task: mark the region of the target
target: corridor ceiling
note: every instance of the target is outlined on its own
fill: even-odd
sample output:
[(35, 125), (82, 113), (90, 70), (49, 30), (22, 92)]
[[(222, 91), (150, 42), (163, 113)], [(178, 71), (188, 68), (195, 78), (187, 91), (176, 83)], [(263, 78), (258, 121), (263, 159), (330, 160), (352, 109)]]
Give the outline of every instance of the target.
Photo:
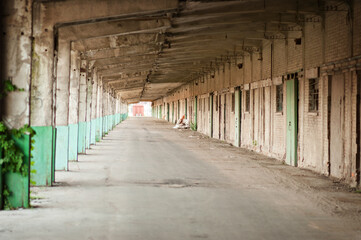
[[(230, 1), (213, 1), (209, 0), (187, 1), (161, 0), (167, 2), (175, 8), (161, 9), (150, 12), (138, 12), (131, 14), (90, 19), (87, 21), (57, 24), (58, 37), (70, 40), (73, 49), (80, 51), (82, 59), (89, 59), (89, 69), (96, 69), (99, 77), (126, 100), (131, 103), (140, 101), (155, 100), (165, 95), (181, 85), (193, 80), (202, 75), (213, 71), (221, 64), (226, 61), (241, 62), (244, 52), (261, 52), (262, 42), (274, 39), (294, 39), (302, 37), (302, 27), (305, 21), (312, 21), (312, 17), (323, 14), (325, 2), (313, 0), (252, 0)], [(157, 4), (158, 1), (148, 1), (148, 4)], [(131, 0), (123, 2), (131, 4)]]

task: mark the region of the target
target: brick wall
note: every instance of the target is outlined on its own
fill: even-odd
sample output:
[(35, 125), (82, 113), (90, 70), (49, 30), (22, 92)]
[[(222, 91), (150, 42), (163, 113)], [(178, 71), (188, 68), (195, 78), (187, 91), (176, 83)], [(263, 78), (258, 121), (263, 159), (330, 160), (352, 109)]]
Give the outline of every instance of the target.
[(353, 18), (353, 56), (356, 56), (361, 55), (361, 1), (354, 1), (354, 8), (353, 13), (354, 11)]
[(264, 79), (271, 78), (271, 68), (272, 52), (271, 54), (272, 46), (272, 42), (268, 41), (264, 41), (262, 49), (262, 58), (263, 60), (261, 61), (262, 67), (262, 77), (260, 78)]
[(296, 44), (295, 40), (291, 39), (287, 41), (286, 40), (287, 54), (287, 72), (294, 72), (303, 68), (303, 51), (302, 40), (300, 45), (298, 45)]
[[(342, 5), (338, 5), (339, 10), (345, 10), (343, 11), (336, 11), (326, 12), (325, 23), (325, 61), (330, 62), (335, 61), (346, 58), (351, 56), (351, 44), (350, 38), (351, 24), (348, 15), (346, 3)], [(333, 3), (337, 4), (338, 2)]]
[[(323, 40), (324, 31), (322, 28), (322, 24), (321, 22), (317, 22), (315, 23), (305, 23), (304, 32), (305, 36), (304, 41), (305, 68), (307, 69), (320, 66), (323, 62), (324, 49)], [(310, 17), (312, 16), (307, 16)]]
[(273, 76), (278, 76), (282, 75), (286, 73), (286, 68), (287, 64), (286, 59), (287, 61), (286, 51), (286, 47), (285, 40), (274, 40), (274, 44), (273, 65)]
[[(232, 94), (234, 87), (241, 86), (242, 91), (241, 134), (241, 147), (248, 148), (279, 159), (284, 160), (286, 156), (286, 133), (287, 129), (286, 116), (287, 112), (285, 75), (289, 73), (298, 72), (298, 167), (308, 168), (328, 176), (330, 163), (329, 148), (329, 81), (333, 81), (332, 76), (337, 72), (343, 71), (345, 78), (345, 104), (343, 136), (344, 151), (343, 155), (342, 178), (352, 185), (356, 185), (356, 155), (357, 151), (356, 138), (357, 77), (356, 68), (360, 69), (361, 39), (361, 1), (354, 1), (354, 11), (353, 18), (349, 18), (348, 5), (337, 3), (341, 11), (325, 12), (325, 18), (311, 15), (307, 18), (317, 17), (321, 21), (307, 22), (303, 23), (302, 33), (297, 33), (301, 39), (301, 44), (296, 44), (294, 36), (286, 39), (263, 40), (261, 46), (261, 52), (243, 52), (242, 57), (221, 63), (217, 62), (217, 68), (213, 71), (206, 74), (203, 83), (200, 78), (182, 86), (164, 98), (153, 102), (154, 106), (161, 105), (164, 101), (170, 103), (170, 111), (172, 111), (172, 104), (175, 100), (175, 112), (178, 99), (181, 100), (181, 116), (184, 112), (184, 99), (187, 98), (188, 118), (194, 117), (193, 97), (198, 95), (198, 130), (205, 134), (210, 135), (209, 124), (210, 113), (208, 109), (209, 101), (208, 93), (214, 93), (213, 102), (213, 138), (220, 138), (233, 144), (235, 133), (235, 115), (232, 109)], [(319, 107), (317, 112), (309, 112), (309, 78), (319, 78)], [(276, 88), (278, 84), (283, 84), (283, 112), (276, 112)], [(246, 113), (246, 92), (250, 89), (250, 110)], [(224, 139), (224, 111), (226, 111), (226, 134)], [(221, 95), (221, 104), (220, 113), (216, 103), (218, 102)], [(243, 68), (237, 68), (237, 63), (243, 63)], [(224, 110), (225, 99), (227, 104)]]

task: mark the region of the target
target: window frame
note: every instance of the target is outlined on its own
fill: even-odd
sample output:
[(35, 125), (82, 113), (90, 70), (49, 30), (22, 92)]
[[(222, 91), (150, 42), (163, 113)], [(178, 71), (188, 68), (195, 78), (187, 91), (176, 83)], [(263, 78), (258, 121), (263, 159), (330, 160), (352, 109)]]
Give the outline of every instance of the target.
[(308, 112), (311, 113), (318, 113), (319, 111), (319, 82), (320, 84), (319, 78), (311, 78), (309, 79), (308, 80)]
[[(283, 83), (281, 84), (276, 85), (276, 90), (275, 88), (276, 93), (275, 95), (276, 99), (275, 104), (276, 102), (276, 107), (275, 105), (276, 111), (274, 112), (279, 113), (283, 113), (284, 93), (284, 85)], [(281, 95), (280, 93), (279, 89), (280, 91), (281, 89)], [(279, 101), (280, 99), (280, 103)]]

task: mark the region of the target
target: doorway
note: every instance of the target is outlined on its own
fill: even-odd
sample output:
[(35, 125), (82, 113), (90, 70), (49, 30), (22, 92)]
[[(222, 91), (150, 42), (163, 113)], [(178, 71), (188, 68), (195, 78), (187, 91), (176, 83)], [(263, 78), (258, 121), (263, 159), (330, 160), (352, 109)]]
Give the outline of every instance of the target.
[(168, 103), (167, 103), (167, 121), (170, 122), (170, 117), (169, 119), (170, 115), (169, 117), (170, 113), (169, 115), (170, 108), (170, 104)]
[(287, 112), (286, 116), (287, 120), (286, 141), (286, 163), (293, 166), (297, 166), (297, 151), (298, 121), (297, 123), (298, 117), (298, 78), (294, 78), (286, 81), (286, 96)]
[(178, 100), (177, 108), (178, 112), (178, 119), (180, 119), (181, 118), (180, 113), (180, 100)]

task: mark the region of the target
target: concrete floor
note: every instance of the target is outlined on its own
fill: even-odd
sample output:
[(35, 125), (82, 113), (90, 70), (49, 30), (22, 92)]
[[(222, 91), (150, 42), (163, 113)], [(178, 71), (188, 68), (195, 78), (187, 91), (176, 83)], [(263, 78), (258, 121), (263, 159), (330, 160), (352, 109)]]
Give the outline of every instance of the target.
[(55, 188), (32, 188), (33, 209), (0, 212), (0, 239), (47, 239), (72, 239), (163, 240), (212, 239), (216, 240), (261, 239), (361, 239), (361, 194), (349, 192), (343, 185), (308, 171), (283, 165), (279, 162), (255, 153), (234, 147), (192, 131), (171, 129), (172, 125), (163, 121), (146, 118), (130, 118), (118, 126), (100, 143), (92, 147), (88, 154), (79, 156), (79, 162), (70, 162), (70, 172), (58, 172), (56, 176), (58, 181)]

